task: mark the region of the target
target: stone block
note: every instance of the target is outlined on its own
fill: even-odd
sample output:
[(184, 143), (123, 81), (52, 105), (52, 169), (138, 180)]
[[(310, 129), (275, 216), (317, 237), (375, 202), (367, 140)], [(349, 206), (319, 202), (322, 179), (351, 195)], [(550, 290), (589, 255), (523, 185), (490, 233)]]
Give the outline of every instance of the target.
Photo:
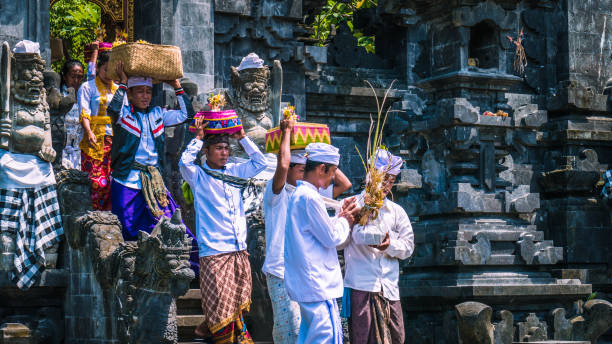
[(251, 0), (215, 0), (215, 12), (232, 14), (239, 15), (250, 15), (251, 7)]
[(406, 192), (412, 188), (422, 188), (422, 176), (418, 172), (418, 170), (414, 169), (402, 169), (400, 173), (400, 177), (396, 187), (398, 191), (402, 192)]
[(32, 336), (31, 331), (28, 327), (22, 324), (18, 323), (5, 323), (0, 326), (0, 344), (33, 344), (33, 340)]
[(491, 322), (492, 308), (484, 304), (476, 302), (465, 302), (455, 306), (457, 317), (457, 322), (460, 344), (494, 344), (494, 328)]

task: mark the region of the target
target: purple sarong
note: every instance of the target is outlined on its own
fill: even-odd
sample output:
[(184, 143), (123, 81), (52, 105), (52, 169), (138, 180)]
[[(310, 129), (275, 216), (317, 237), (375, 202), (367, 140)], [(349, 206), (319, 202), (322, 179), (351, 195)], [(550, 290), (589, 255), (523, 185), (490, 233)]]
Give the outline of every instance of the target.
[[(138, 240), (138, 232), (143, 231), (150, 234), (154, 228), (158, 221), (149, 209), (141, 190), (128, 187), (113, 180), (111, 182), (111, 195), (112, 213), (118, 217), (122, 225), (122, 234), (125, 241), (134, 241)], [(197, 239), (187, 227), (186, 232), (192, 239), (192, 248), (190, 254), (190, 264), (197, 277), (200, 269)], [(167, 198), (169, 203), (167, 207), (159, 207), (164, 211), (164, 215), (171, 218), (178, 206), (166, 188)]]

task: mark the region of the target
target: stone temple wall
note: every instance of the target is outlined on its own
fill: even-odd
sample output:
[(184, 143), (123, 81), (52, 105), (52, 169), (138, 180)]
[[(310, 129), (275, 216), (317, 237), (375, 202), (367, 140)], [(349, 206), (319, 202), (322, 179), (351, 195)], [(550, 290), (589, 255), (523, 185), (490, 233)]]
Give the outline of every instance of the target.
[(41, 43), (41, 55), (48, 62), (51, 54), (49, 43), (49, 0), (22, 0), (18, 1), (2, 0), (0, 3), (0, 41), (8, 41), (11, 47), (20, 40), (27, 39)]

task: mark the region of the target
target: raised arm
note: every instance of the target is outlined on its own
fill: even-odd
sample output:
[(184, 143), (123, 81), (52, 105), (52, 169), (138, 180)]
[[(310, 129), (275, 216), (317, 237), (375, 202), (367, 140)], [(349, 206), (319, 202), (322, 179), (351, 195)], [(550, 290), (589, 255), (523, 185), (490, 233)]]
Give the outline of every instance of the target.
[(203, 121), (203, 117), (200, 117), (195, 119), (196, 136), (188, 145), (185, 151), (183, 152), (179, 161), (179, 169), (182, 176), (190, 185), (194, 185), (197, 177), (198, 167), (195, 162), (198, 153), (201, 149), (203, 145), (204, 129), (207, 126), (208, 122)]
[(171, 126), (180, 124), (193, 117), (194, 112), (193, 107), (189, 98), (181, 86), (179, 80), (175, 80), (171, 82), (166, 82), (174, 88), (177, 99), (180, 109), (178, 110), (168, 110), (164, 112), (163, 118), (165, 126)]
[(333, 193), (333, 197), (334, 199), (338, 197), (345, 192), (349, 190), (352, 186), (352, 184), (345, 174), (338, 168), (335, 173), (334, 180)]
[(286, 182), (288, 170), (289, 170), (291, 157), (290, 144), (290, 138), (295, 122), (291, 120), (284, 120), (280, 122), (281, 138), (281, 142), (279, 152), (277, 156), (277, 164), (273, 179), (273, 183), (272, 190), (274, 194), (280, 194)]
[(111, 115), (111, 123), (115, 124), (119, 118), (124, 104), (124, 99), (127, 89), (128, 78), (124, 71), (123, 66), (123, 62), (119, 61), (116, 66), (116, 72), (120, 79), (119, 86), (112, 99), (107, 109), (107, 113)]
[(124, 105), (124, 99), (127, 88), (126, 84), (120, 83), (118, 88), (113, 97), (107, 109), (107, 113), (111, 116), (111, 123), (115, 124), (120, 117), (121, 111)]
[(244, 178), (250, 178), (256, 175), (265, 169), (266, 167), (265, 157), (259, 149), (245, 134), (244, 130), (240, 129), (242, 131), (232, 134), (232, 138), (238, 139), (250, 159), (248, 161), (234, 165), (231, 170), (228, 170), (228, 173), (237, 177)]

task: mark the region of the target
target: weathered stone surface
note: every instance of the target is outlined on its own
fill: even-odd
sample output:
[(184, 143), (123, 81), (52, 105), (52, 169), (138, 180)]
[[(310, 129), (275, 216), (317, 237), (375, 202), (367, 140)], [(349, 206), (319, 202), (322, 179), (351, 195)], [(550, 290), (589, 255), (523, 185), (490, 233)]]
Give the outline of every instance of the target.
[(1, 78), (0, 83), (4, 85), (10, 85), (10, 98), (5, 101), (2, 108), (7, 109), (0, 114), (0, 148), (18, 154), (33, 154), (46, 161), (53, 162), (57, 154), (52, 146), (49, 106), (46, 100), (46, 92), (44, 88), (44, 78), (43, 74), (45, 62), (38, 53), (11, 53), (5, 41), (2, 48), (2, 61), (9, 61), (5, 70), (11, 71), (11, 75), (5, 74)]
[(478, 344), (494, 344), (494, 328), (490, 321), (491, 321), (492, 310), (489, 306), (476, 302), (465, 302), (456, 306), (455, 306), (457, 314), (457, 321), (460, 343), (465, 344), (469, 343)]
[[(81, 172), (69, 170), (59, 173), (60, 182), (58, 188), (60, 202), (65, 210), (64, 217), (67, 228), (66, 234), (70, 245), (68, 252), (71, 271), (71, 282), (68, 289), (67, 305), (71, 308), (66, 317), (67, 321), (77, 323), (85, 331), (66, 334), (70, 342), (94, 338), (100, 341), (114, 341), (136, 343), (178, 343), (178, 336), (176, 314), (176, 298), (186, 293), (195, 274), (190, 267), (189, 258), (191, 239), (185, 233), (186, 228), (181, 219), (180, 210), (176, 211), (172, 219), (162, 217), (150, 235), (141, 231), (137, 242), (124, 242), (121, 232), (121, 225), (116, 216), (108, 212), (85, 211), (90, 207), (67, 207), (72, 199), (87, 199), (89, 188)], [(79, 323), (83, 317), (96, 321)]]
[(496, 317), (501, 319), (500, 321), (494, 324), (494, 334), (495, 344), (506, 344), (511, 343), (514, 337), (515, 330), (513, 324), (513, 316), (511, 312), (504, 310), (496, 312)]

